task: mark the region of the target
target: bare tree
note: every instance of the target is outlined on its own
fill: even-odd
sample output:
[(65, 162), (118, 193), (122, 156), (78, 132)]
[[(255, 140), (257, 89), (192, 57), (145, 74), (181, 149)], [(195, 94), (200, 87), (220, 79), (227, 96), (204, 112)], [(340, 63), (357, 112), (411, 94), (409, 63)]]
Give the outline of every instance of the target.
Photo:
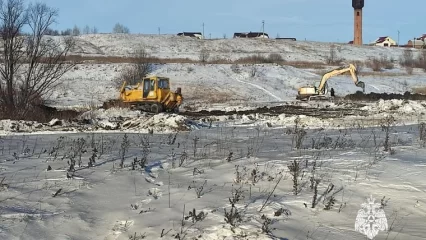
[(83, 34), (90, 34), (90, 28), (87, 24), (83, 29)]
[(113, 33), (122, 33), (126, 34), (130, 33), (130, 32), (129, 28), (119, 23), (116, 23), (114, 27), (113, 28)]
[(154, 64), (151, 62), (151, 58), (149, 54), (147, 53), (143, 47), (142, 47), (138, 49), (133, 53), (133, 63), (126, 69), (121, 73), (116, 82), (117, 86), (121, 86), (123, 82), (124, 81), (125, 81), (129, 84), (133, 85), (138, 83), (143, 78), (148, 74), (153, 71)]
[(61, 31), (61, 35), (64, 36), (68, 36), (72, 35), (72, 29), (69, 28), (63, 31)]
[(98, 30), (96, 26), (94, 26), (91, 30), (92, 35), (93, 34), (97, 34), (98, 32)]
[(203, 63), (207, 63), (210, 55), (207, 49), (203, 49), (200, 51), (199, 60)]
[[(64, 38), (62, 43), (45, 36), (47, 29), (55, 22), (55, 18), (58, 14), (57, 10), (53, 9), (42, 3), (31, 4), (27, 6), (24, 5), (24, 0), (5, 0), (0, 3), (0, 22), (1, 30), (0, 35), (3, 41), (0, 44), (0, 48), (3, 48), (0, 64), (0, 109), (7, 116), (17, 118), (24, 118), (34, 106), (42, 103), (42, 97), (49, 93), (52, 89), (58, 85), (58, 81), (66, 72), (72, 68), (75, 64), (64, 61), (66, 56), (74, 43), (72, 38)], [(24, 35), (22, 32), (24, 28), (29, 29), (29, 33)]]
[(79, 36), (81, 33), (80, 28), (76, 25), (75, 25), (72, 31), (72, 35), (77, 36)]

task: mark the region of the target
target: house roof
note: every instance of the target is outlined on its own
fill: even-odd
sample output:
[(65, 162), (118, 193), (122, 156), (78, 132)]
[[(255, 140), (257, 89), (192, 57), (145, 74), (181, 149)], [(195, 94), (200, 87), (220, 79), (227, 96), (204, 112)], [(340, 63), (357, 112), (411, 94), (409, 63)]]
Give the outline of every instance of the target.
[(415, 40), (420, 40), (424, 41), (426, 38), (426, 34), (421, 34), (423, 35)]
[(376, 41), (376, 43), (383, 43), (383, 42), (387, 40), (385, 39), (389, 37), (386, 36), (384, 37), (379, 37)]

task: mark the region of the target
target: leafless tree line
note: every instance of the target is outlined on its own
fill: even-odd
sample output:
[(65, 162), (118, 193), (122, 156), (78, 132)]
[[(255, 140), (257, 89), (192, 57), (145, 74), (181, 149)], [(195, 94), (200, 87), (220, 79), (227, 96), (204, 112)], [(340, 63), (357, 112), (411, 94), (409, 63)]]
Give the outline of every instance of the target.
[[(22, 119), (33, 110), (35, 106), (42, 104), (44, 96), (49, 93), (52, 89), (58, 85), (58, 80), (76, 64), (73, 62), (66, 62), (65, 58), (74, 45), (74, 40), (70, 37), (65, 37), (59, 40), (55, 40), (46, 36), (47, 30), (54, 23), (59, 12), (43, 3), (31, 3), (26, 5), (24, 0), (5, 0), (0, 2), (0, 34), (1, 38), (0, 49), (0, 107), (1, 117), (17, 118)], [(28, 32), (24, 33), (24, 29), (28, 29)]]

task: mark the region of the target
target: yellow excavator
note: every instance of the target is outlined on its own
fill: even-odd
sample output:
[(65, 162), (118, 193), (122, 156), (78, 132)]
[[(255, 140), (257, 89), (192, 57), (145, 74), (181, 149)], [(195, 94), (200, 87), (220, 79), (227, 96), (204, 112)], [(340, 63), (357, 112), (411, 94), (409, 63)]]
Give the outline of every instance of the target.
[(362, 88), (365, 93), (365, 83), (358, 80), (357, 71), (356, 66), (350, 63), (349, 66), (337, 68), (328, 72), (323, 75), (321, 81), (315, 86), (310, 86), (312, 85), (302, 87), (298, 89), (298, 94), (296, 99), (301, 100), (311, 100), (319, 98), (328, 98), (327, 93), (328, 95), (328, 87), (327, 83), (328, 79), (334, 76), (346, 73), (349, 71), (356, 86)]
[(137, 85), (127, 85), (127, 81), (124, 81), (120, 89), (119, 99), (114, 99), (104, 103), (103, 108), (107, 109), (111, 107), (128, 107), (132, 109), (155, 113), (166, 112), (173, 112), (177, 113), (179, 111), (179, 107), (182, 103), (183, 99), (180, 87), (174, 92), (170, 90), (170, 79), (166, 77), (156, 76), (144, 77)]

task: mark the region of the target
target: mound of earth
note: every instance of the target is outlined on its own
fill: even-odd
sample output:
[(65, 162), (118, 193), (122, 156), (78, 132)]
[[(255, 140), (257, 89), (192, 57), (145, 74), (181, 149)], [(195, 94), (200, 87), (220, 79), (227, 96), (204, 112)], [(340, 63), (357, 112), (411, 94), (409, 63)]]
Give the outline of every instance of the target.
[(405, 92), (404, 94), (390, 93), (377, 93), (373, 92), (366, 94), (363, 93), (359, 91), (358, 91), (354, 94), (350, 94), (345, 96), (344, 98), (345, 100), (358, 101), (377, 101), (381, 99), (386, 100), (390, 100), (394, 99), (401, 100), (426, 100), (426, 95), (420, 94), (413, 94), (409, 92)]

